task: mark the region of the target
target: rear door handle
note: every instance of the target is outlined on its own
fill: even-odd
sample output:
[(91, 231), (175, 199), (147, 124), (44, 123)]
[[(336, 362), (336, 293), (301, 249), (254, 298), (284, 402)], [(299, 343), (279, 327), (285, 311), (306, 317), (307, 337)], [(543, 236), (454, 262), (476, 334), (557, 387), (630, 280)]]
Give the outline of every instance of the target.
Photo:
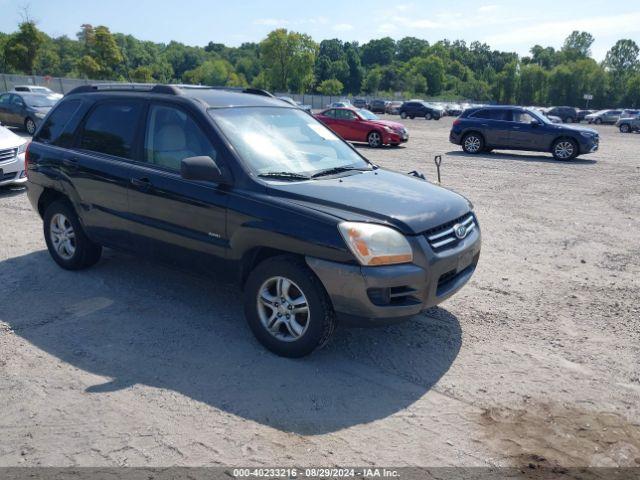
[(130, 183), (134, 186), (139, 188), (143, 190), (147, 190), (152, 186), (151, 182), (148, 178), (144, 177), (146, 178), (130, 178)]

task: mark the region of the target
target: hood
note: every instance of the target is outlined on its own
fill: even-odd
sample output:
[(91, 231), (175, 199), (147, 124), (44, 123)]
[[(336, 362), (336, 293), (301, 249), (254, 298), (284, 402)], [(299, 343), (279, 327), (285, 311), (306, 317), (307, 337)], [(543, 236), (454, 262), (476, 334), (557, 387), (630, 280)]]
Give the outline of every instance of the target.
[(404, 125), (398, 122), (391, 121), (385, 120), (370, 120), (370, 122), (381, 125), (390, 127), (391, 128), (395, 130), (401, 130), (406, 129)]
[(471, 210), (469, 202), (459, 194), (411, 176), (382, 169), (373, 171), (361, 172), (345, 176), (291, 183), (271, 183), (268, 188), (268, 193), (309, 208), (329, 214), (346, 221), (365, 221), (390, 225), (408, 235), (418, 234), (464, 215)]
[(593, 135), (599, 135), (598, 131), (594, 129), (590, 128), (583, 127), (575, 125), (561, 124), (562, 125), (558, 124), (559, 125), (553, 124), (559, 129), (564, 130), (568, 130), (578, 132), (587, 132), (592, 134)]
[(15, 134), (8, 129), (4, 127), (0, 126), (0, 149), (12, 148), (21, 145), (27, 141), (23, 138)]

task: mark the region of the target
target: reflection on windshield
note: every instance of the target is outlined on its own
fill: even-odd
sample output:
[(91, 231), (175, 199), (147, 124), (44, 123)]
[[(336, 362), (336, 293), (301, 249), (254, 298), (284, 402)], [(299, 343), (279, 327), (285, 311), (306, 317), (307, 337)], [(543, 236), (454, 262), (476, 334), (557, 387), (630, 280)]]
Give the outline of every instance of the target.
[(380, 118), (368, 110), (364, 109), (359, 109), (358, 112), (361, 117), (367, 120), (377, 120)]
[(272, 107), (250, 107), (248, 108), (230, 108), (210, 109), (209, 113), (213, 118), (250, 168), (259, 174), (274, 172), (288, 172), (306, 175), (311, 175), (322, 170), (344, 167), (369, 168), (369, 164), (323, 125), (305, 113), (297, 109)]
[(50, 107), (54, 106), (58, 99), (52, 97), (44, 96), (24, 96), (24, 100), (27, 105), (33, 107)]

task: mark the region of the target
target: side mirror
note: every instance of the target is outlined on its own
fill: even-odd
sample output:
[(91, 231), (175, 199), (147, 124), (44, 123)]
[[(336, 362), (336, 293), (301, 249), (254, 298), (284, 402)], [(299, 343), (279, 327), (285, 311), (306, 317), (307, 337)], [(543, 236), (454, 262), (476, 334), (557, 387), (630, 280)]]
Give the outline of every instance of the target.
[(220, 169), (212, 158), (208, 156), (198, 156), (196, 157), (190, 157), (186, 158), (181, 161), (181, 177), (188, 180), (207, 181), (219, 183), (224, 181), (224, 177)]
[(530, 125), (534, 127), (540, 126), (540, 121), (536, 119), (532, 119), (534, 120), (531, 120)]

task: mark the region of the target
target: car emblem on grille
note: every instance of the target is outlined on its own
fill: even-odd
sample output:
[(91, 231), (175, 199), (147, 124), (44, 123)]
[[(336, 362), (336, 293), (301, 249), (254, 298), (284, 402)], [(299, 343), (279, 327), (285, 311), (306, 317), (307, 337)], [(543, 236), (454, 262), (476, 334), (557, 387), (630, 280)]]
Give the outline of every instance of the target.
[(462, 239), (466, 237), (467, 233), (467, 227), (464, 227), (466, 226), (460, 224), (456, 224), (453, 228), (455, 236), (459, 239)]

